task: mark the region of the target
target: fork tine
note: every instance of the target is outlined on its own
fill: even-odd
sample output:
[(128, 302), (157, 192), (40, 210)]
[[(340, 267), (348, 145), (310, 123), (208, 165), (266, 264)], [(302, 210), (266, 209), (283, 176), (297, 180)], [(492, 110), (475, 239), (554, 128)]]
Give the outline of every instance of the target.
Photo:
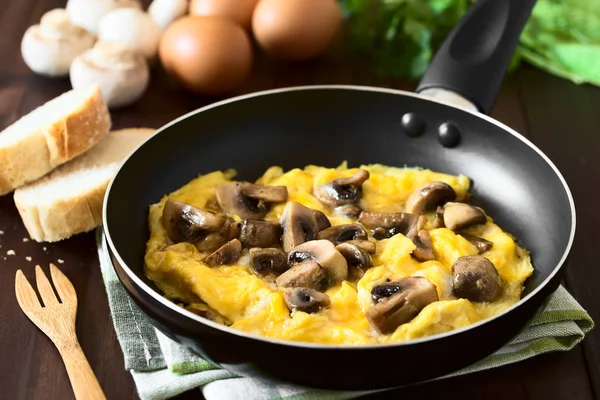
[(56, 289), (63, 303), (70, 302), (76, 302), (77, 300), (76, 292), (72, 284), (68, 278), (64, 275), (60, 269), (51, 263), (50, 268), (51, 276)]
[(21, 270), (19, 269), (16, 274), (15, 283), (15, 292), (17, 300), (20, 306), (24, 311), (36, 309), (40, 309), (41, 307), (40, 303), (34, 290)]
[(47, 278), (40, 266), (36, 264), (36, 281), (38, 290), (41, 298), (43, 302), (46, 307), (59, 304), (58, 300), (55, 295), (50, 283)]

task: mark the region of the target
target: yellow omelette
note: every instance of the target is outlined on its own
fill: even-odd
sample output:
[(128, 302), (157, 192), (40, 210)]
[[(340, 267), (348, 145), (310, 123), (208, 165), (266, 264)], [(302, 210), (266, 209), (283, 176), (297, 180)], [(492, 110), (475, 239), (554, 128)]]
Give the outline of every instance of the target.
[[(289, 309), (280, 288), (257, 274), (249, 265), (248, 249), (244, 249), (241, 258), (232, 265), (207, 266), (203, 261), (209, 253), (200, 251), (193, 244), (185, 242), (172, 244), (162, 223), (162, 212), (168, 197), (202, 209), (215, 202), (217, 184), (233, 181), (237, 172), (228, 170), (204, 174), (150, 206), (149, 221), (150, 234), (145, 257), (145, 272), (157, 285), (167, 298), (189, 309), (209, 312), (213, 319), (245, 332), (278, 339), (336, 345), (355, 345), (400, 342), (450, 331), (494, 316), (519, 301), (527, 278), (532, 274), (533, 269), (528, 252), (522, 248), (487, 215), (487, 223), (470, 227), (465, 231), (494, 243), (492, 248), (483, 254), (496, 268), (504, 283), (501, 295), (494, 302), (476, 302), (453, 296), (451, 270), (458, 257), (478, 255), (478, 249), (462, 236), (447, 228), (430, 229), (431, 244), (435, 255), (435, 260), (420, 262), (410, 255), (415, 249), (414, 241), (401, 234), (376, 241), (376, 251), (372, 256), (372, 265), (358, 281), (344, 280), (325, 290), (330, 300), (329, 306), (313, 313)], [(343, 164), (337, 168), (310, 166), (285, 172), (280, 167), (271, 167), (255, 182), (262, 185), (285, 186), (288, 191), (288, 200), (324, 212), (333, 226), (357, 222), (350, 217), (341, 216), (325, 205), (314, 194), (314, 189), (335, 179), (350, 177), (360, 169), (368, 170), (370, 177), (363, 183), (360, 207), (364, 210), (379, 212), (403, 212), (406, 200), (413, 191), (424, 184), (437, 181), (449, 184), (460, 198), (469, 197), (470, 181), (466, 176), (454, 176), (416, 168), (396, 168), (376, 164), (350, 168)], [(427, 305), (409, 322), (400, 325), (392, 333), (380, 334), (370, 325), (364, 313), (372, 306), (371, 291), (375, 285), (411, 276), (423, 276), (435, 285), (439, 300)], [(271, 207), (264, 220), (279, 221), (286, 202)]]

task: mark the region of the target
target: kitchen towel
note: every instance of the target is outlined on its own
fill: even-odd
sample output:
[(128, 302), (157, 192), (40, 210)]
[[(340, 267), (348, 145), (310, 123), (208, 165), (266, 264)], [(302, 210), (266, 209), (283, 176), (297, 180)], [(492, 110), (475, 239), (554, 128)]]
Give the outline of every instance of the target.
[[(211, 364), (165, 336), (155, 329), (126, 293), (115, 272), (111, 261), (106, 251), (106, 243), (102, 230), (98, 229), (97, 236), (99, 259), (108, 297), (110, 310), (119, 343), (124, 354), (125, 368), (131, 372), (141, 400), (159, 400), (166, 399), (195, 388), (200, 389), (207, 400), (262, 400), (285, 399), (306, 400), (319, 399), (332, 400), (351, 399), (372, 392), (368, 391), (338, 391), (320, 390), (239, 376)], [(571, 350), (595, 326), (590, 316), (561, 285), (547, 302), (543, 310), (527, 327), (500, 350), (484, 359), (447, 377), (460, 375), (492, 368), (520, 361), (543, 353)]]

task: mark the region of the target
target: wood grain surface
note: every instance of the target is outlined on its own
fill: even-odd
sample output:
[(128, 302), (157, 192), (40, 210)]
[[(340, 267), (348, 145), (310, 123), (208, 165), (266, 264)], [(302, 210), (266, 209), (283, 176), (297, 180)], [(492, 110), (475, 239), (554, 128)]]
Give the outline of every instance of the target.
[[(29, 240), (14, 205), (12, 195), (0, 197), (0, 379), (0, 399), (74, 399), (66, 370), (54, 345), (20, 310), (14, 295), (15, 271), (20, 268), (33, 281), (35, 264), (40, 264), (48, 275), (48, 263), (55, 263), (73, 283), (78, 296), (77, 332), (82, 348), (108, 399), (138, 399), (130, 373), (124, 370), (122, 354), (110, 319), (105, 291), (100, 274), (93, 233), (84, 234), (56, 244), (40, 244)], [(600, 215), (597, 204), (599, 190), (596, 185), (600, 174), (600, 158), (596, 157), (600, 147), (600, 88), (579, 86), (524, 65), (505, 80), (492, 116), (524, 134), (545, 151), (563, 173), (574, 194), (578, 222), (576, 240), (566, 272), (566, 287), (596, 320), (600, 322), (600, 302), (596, 291), (600, 285), (600, 270), (595, 259)], [(545, 355), (520, 363), (461, 377), (416, 386), (369, 398), (507, 399), (516, 400), (600, 399), (600, 330), (594, 329), (583, 342), (570, 352)], [(0, 130), (24, 114), (70, 88), (68, 79), (54, 80), (33, 75), (23, 62), (20, 53), (20, 40), (27, 27), (37, 22), (45, 11), (66, 5), (64, 0), (3, 0), (0, 9)], [(359, 84), (412, 90), (416, 84), (411, 82), (379, 78), (369, 73), (359, 59), (349, 59), (333, 51), (329, 56), (304, 64), (289, 64), (273, 61), (257, 53), (252, 76), (233, 95), (280, 87), (315, 84)], [(133, 106), (112, 113), (114, 129), (142, 126), (156, 128), (185, 113), (220, 99), (191, 95), (176, 87), (159, 68), (152, 72), (150, 88), (142, 100)], [(177, 397), (181, 399), (202, 398), (197, 389)], [(6, 255), (12, 249), (17, 255)]]

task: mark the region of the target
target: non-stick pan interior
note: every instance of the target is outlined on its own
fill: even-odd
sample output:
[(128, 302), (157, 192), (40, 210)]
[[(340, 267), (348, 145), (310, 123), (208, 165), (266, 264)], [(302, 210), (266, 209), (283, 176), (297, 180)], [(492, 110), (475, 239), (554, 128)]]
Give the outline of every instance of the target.
[[(474, 204), (483, 207), (490, 216), (530, 251), (536, 271), (527, 284), (526, 293), (538, 286), (554, 270), (568, 248), (573, 222), (573, 217), (569, 194), (560, 177), (540, 153), (499, 125), (466, 112), (414, 96), (374, 90), (353, 90), (341, 88), (321, 88), (309, 90), (290, 90), (252, 97), (215, 106), (177, 121), (158, 133), (129, 158), (115, 178), (107, 197), (105, 226), (121, 258), (138, 276), (143, 276), (143, 261), (148, 232), (147, 224), (148, 206), (200, 174), (231, 168), (238, 170), (238, 179), (255, 180), (270, 166), (277, 165), (286, 170), (311, 164), (334, 167), (346, 160), (350, 166), (373, 163), (395, 166), (421, 167), (452, 174), (464, 174), (473, 180)], [(443, 122), (453, 122), (462, 133), (460, 143), (455, 148), (445, 148), (438, 142), (437, 129)], [(402, 114), (414, 112), (426, 121), (426, 132), (418, 137), (408, 137), (401, 128)]]

